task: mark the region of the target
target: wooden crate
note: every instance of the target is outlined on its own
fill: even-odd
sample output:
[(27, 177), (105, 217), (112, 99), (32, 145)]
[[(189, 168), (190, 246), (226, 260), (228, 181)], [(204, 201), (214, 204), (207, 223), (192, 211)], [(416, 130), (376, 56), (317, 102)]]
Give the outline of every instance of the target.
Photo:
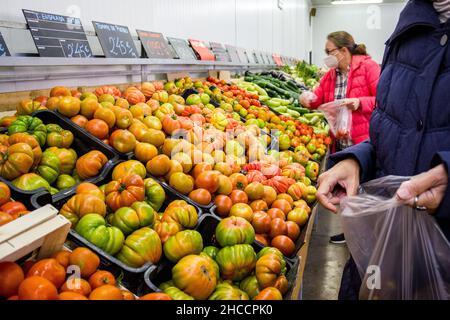
[(49, 204), (5, 225), (0, 228), (0, 262), (5, 261), (15, 261), (29, 254), (38, 249), (37, 258), (41, 259), (49, 257), (54, 253), (62, 249), (71, 225), (67, 219), (58, 214), (58, 210)]

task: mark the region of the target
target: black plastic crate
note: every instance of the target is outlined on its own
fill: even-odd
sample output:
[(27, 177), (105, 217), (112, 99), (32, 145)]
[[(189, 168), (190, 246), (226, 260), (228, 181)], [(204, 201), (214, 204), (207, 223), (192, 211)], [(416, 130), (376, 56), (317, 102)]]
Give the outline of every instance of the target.
[[(295, 250), (293, 255), (291, 256), (285, 256), (286, 259), (295, 259), (297, 256), (297, 254), (301, 248), (302, 248), (305, 243), (307, 226), (309, 224), (310, 220), (308, 219), (307, 223), (302, 227), (301, 228), (301, 232), (298, 238), (295, 242)], [(214, 205), (210, 210), (211, 215), (212, 215), (217, 219), (221, 220), (224, 219), (224, 218), (217, 214), (216, 211), (217, 207)], [(261, 249), (265, 247), (263, 244), (258, 241), (255, 240), (256, 243)], [(316, 205), (317, 201), (310, 207), (311, 209), (311, 213), (312, 211)]]
[[(96, 150), (100, 151), (109, 159), (98, 176), (84, 180), (83, 182), (90, 182), (95, 183), (100, 180), (102, 175), (109, 171), (118, 161), (119, 157), (113, 148), (105, 145), (99, 140), (92, 139), (87, 133), (81, 130), (81, 128), (62, 116), (50, 110), (40, 110), (33, 113), (32, 116), (40, 119), (45, 124), (57, 124), (65, 130), (68, 130), (72, 132), (74, 136), (74, 140), (70, 148), (74, 149), (76, 151), (78, 158), (92, 150)], [(52, 196), (46, 189), (42, 188), (30, 191), (24, 190), (17, 188), (9, 181), (0, 177), (0, 181), (7, 183), (10, 188), (16, 191), (18, 198), (29, 203), (32, 208), (36, 209), (47, 204), (51, 204), (53, 200), (64, 195), (72, 192), (77, 186), (63, 190)], [(7, 128), (2, 128), (0, 133), (7, 133)]]
[[(70, 229), (68, 239), (76, 246), (80, 246), (87, 247), (96, 253), (100, 258), (102, 262), (102, 267), (111, 272), (117, 276), (121, 275), (121, 281), (124, 286), (137, 295), (141, 295), (142, 280), (144, 272), (154, 264), (148, 262), (139, 268), (134, 268), (125, 264), (113, 256), (105, 252), (82, 237), (75, 230)], [(162, 185), (166, 194), (166, 198), (160, 210), (160, 212), (164, 211), (167, 206), (174, 200), (178, 200), (180, 198)], [(54, 206), (59, 210), (71, 197), (75, 195), (75, 190), (72, 190), (72, 192), (64, 195), (54, 200)], [(111, 181), (111, 177), (113, 169), (112, 167), (107, 174), (103, 176), (99, 181), (94, 184), (100, 186)], [(203, 214), (202, 210), (199, 207), (195, 206), (200, 220)]]
[[(160, 264), (153, 266), (146, 271), (144, 277), (145, 282), (147, 289), (145, 287), (146, 293), (153, 292), (162, 292), (159, 288), (160, 284), (171, 279), (171, 270), (175, 264), (165, 259)], [(199, 222), (198, 226), (195, 230), (199, 232), (202, 235), (204, 247), (214, 245), (220, 247), (215, 240), (215, 230), (220, 220), (216, 217), (212, 215), (203, 215)], [(292, 259), (285, 258), (287, 270), (286, 277), (289, 283), (289, 289), (286, 296), (288, 296), (293, 287), (293, 283), (296, 281), (299, 262), (299, 258), (296, 257)], [(256, 253), (257, 253), (263, 248), (255, 241), (252, 245)]]

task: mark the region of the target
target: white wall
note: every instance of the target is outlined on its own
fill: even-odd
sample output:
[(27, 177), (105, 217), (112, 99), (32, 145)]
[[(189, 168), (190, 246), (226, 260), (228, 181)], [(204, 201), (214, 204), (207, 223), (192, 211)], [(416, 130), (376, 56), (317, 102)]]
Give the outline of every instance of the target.
[(329, 33), (342, 30), (346, 31), (353, 35), (356, 43), (364, 43), (367, 47), (368, 52), (377, 62), (381, 63), (383, 55), (385, 41), (390, 37), (396, 26), (399, 15), (405, 4), (405, 3), (393, 3), (377, 5), (353, 5), (329, 6), (317, 7), (316, 15), (313, 19), (313, 63), (323, 65), (324, 51), (326, 38)]
[(1, 0), (0, 21), (10, 21), (25, 22), (21, 9), (27, 9), (54, 13), (59, 14), (80, 16), (86, 30), (93, 30), (91, 20), (127, 25), (134, 34), (136, 28), (152, 31), (161, 32), (165, 35), (184, 38), (196, 38), (201, 40), (221, 42), (246, 48), (278, 53), (283, 55), (305, 59), (309, 50), (305, 45), (309, 40), (310, 31), (308, 18), (309, 8), (309, 0), (284, 0), (284, 10), (278, 10), (277, 0), (57, 0)]

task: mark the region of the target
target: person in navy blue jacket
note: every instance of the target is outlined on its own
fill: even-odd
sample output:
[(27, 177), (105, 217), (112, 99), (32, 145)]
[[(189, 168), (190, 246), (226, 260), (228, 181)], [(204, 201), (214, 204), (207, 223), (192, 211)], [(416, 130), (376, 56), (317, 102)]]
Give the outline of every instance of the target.
[[(330, 169), (319, 177), (318, 199), (324, 207), (334, 212), (342, 197), (346, 195), (355, 195), (361, 183), (387, 175), (408, 176), (413, 178), (401, 185), (397, 192), (397, 197), (408, 205), (427, 210), (435, 218), (446, 237), (450, 240), (450, 188), (448, 188), (448, 174), (450, 160), (450, 0), (410, 0), (402, 11), (396, 29), (387, 42), (377, 92), (376, 105), (370, 123), (370, 139), (362, 143), (330, 156)], [(345, 267), (341, 286), (340, 299), (357, 299), (359, 288), (362, 282), (351, 258)]]

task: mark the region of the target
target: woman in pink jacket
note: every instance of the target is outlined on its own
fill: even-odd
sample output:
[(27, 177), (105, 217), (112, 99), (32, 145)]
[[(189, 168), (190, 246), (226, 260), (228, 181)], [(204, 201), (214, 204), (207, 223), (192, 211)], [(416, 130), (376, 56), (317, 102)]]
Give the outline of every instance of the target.
[[(315, 97), (309, 93), (301, 95), (300, 100), (301, 104), (310, 108), (316, 108), (325, 103), (345, 99), (345, 104), (348, 109), (352, 110), (352, 125), (351, 136), (352, 144), (358, 144), (369, 137), (369, 123), (375, 104), (376, 89), (380, 73), (380, 66), (367, 54), (365, 45), (361, 44), (356, 44), (352, 36), (344, 30), (328, 34), (325, 51), (327, 55), (324, 62), (330, 69), (321, 80), (318, 88), (314, 91)], [(342, 145), (337, 143), (337, 152), (350, 145)]]
[[(339, 100), (343, 100), (344, 104), (352, 113), (352, 119), (351, 140), (339, 140), (335, 139), (336, 143), (332, 151), (340, 151), (354, 144), (358, 144), (369, 138), (369, 123), (375, 104), (376, 90), (380, 73), (380, 66), (368, 56), (365, 45), (361, 44), (356, 44), (352, 36), (344, 30), (328, 34), (325, 51), (327, 55), (324, 62), (330, 69), (321, 80), (319, 87), (315, 90), (313, 95), (309, 92), (303, 93), (300, 98), (301, 105), (311, 108), (317, 108), (322, 104)], [(331, 243), (345, 243), (345, 239), (343, 234), (338, 234), (330, 238)]]

